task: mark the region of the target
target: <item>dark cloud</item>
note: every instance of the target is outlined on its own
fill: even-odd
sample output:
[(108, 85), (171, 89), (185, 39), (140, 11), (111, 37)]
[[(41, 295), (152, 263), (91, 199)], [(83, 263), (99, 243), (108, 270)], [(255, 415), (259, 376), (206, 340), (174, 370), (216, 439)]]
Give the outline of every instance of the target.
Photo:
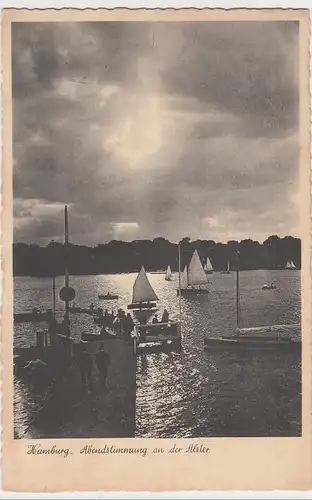
[[(298, 211), (296, 197), (299, 167), (298, 136), (298, 22), (270, 22), (104, 23), (14, 23), (12, 31), (14, 189), (15, 205), (15, 240), (45, 242), (62, 236), (61, 206), (70, 204), (72, 241), (94, 244), (116, 237), (128, 238), (164, 236), (174, 240), (183, 236), (229, 239), (234, 236), (264, 238), (271, 232), (297, 233)], [(270, 192), (270, 208), (264, 201)]]

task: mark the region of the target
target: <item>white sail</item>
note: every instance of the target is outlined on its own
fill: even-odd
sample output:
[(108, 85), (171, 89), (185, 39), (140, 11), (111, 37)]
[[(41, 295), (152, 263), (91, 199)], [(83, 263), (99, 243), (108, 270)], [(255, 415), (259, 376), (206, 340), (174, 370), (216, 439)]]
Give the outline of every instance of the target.
[(213, 271), (213, 268), (210, 260), (208, 256), (206, 262), (204, 269), (206, 271)]
[(296, 267), (293, 261), (290, 262), (291, 269), (296, 269)]
[(166, 276), (165, 279), (167, 280), (171, 280), (170, 279), (172, 275), (171, 269), (169, 264), (166, 272)]
[(187, 278), (188, 284), (189, 285), (193, 286), (207, 284), (208, 280), (201, 262), (198, 254), (197, 250), (195, 250), (188, 268)]
[(230, 270), (230, 261), (228, 261), (227, 271), (229, 272)]
[(186, 289), (188, 285), (188, 277), (187, 268), (185, 265), (183, 272), (181, 274), (181, 289)]
[(133, 288), (133, 292), (132, 303), (138, 303), (142, 302), (155, 301), (159, 300), (152, 287), (149, 281), (145, 271), (144, 267), (142, 267), (135, 281)]

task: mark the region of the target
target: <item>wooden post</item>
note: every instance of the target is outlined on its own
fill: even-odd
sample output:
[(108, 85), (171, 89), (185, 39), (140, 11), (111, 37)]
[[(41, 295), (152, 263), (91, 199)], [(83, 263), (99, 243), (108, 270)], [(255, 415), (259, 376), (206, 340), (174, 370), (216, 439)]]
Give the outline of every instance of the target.
[(55, 275), (53, 275), (52, 280), (52, 306), (54, 321), (56, 318), (56, 294), (55, 279)]
[[(65, 209), (65, 287), (69, 287), (69, 281), (68, 262), (68, 249), (69, 251), (68, 244), (68, 208), (66, 204)], [(70, 336), (69, 315), (69, 302), (67, 299), (65, 302), (65, 324), (66, 328), (65, 335), (69, 337)]]
[(180, 245), (178, 242), (178, 259), (179, 277), (179, 312), (180, 330), (180, 336), (181, 334), (181, 329), (182, 313), (181, 294), (181, 254)]
[(36, 345), (39, 349), (43, 349), (45, 347), (44, 342), (45, 344), (45, 332), (41, 330), (37, 330), (36, 333)]

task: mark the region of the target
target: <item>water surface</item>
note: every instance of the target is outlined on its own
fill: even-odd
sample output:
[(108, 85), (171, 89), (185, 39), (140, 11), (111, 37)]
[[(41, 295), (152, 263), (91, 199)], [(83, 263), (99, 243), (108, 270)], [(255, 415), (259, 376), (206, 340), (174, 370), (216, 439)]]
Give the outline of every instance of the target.
[[(147, 437), (251, 436), (284, 436), (299, 435), (301, 431), (301, 409), (300, 360), (298, 355), (292, 353), (264, 352), (232, 353), (217, 351), (208, 352), (203, 350), (204, 335), (222, 336), (233, 333), (236, 321), (235, 284), (235, 274), (225, 275), (215, 273), (209, 277), (211, 294), (182, 299), (182, 353), (161, 353), (138, 356), (137, 371), (136, 436)], [(300, 323), (300, 271), (247, 271), (240, 274), (241, 314), (241, 327)], [(132, 288), (136, 274), (72, 277), (71, 284), (76, 290), (76, 304), (86, 308), (90, 303), (110, 309), (125, 308), (131, 301)], [(14, 281), (14, 300), (15, 312), (23, 312), (35, 307), (50, 308), (52, 299), (51, 280), (46, 278), (32, 278), (16, 277)], [(29, 387), (17, 380), (15, 385), (16, 433), (22, 432), (40, 403)], [(159, 315), (167, 308), (172, 318), (178, 318), (179, 304), (176, 294), (177, 276), (170, 282), (166, 282), (162, 274), (150, 274), (149, 278), (160, 300)], [(14, 328), (14, 346), (34, 345), (35, 341), (35, 330), (44, 328), (44, 324), (31, 325), (17, 324)], [(88, 315), (71, 315), (72, 336), (79, 338), (82, 331), (98, 330)], [(120, 295), (117, 301), (98, 301), (97, 295), (108, 291)], [(274, 281), (278, 290), (261, 290), (262, 285)], [(63, 302), (57, 301), (57, 312), (60, 319), (63, 314)], [(63, 276), (56, 279), (57, 291), (63, 286)]]

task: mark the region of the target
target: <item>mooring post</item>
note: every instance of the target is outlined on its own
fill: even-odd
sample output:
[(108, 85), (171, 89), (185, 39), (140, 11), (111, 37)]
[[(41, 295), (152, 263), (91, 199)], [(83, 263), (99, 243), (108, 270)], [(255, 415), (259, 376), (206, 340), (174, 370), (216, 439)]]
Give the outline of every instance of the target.
[(46, 332), (41, 330), (37, 330), (39, 331), (36, 331), (36, 344), (37, 348), (42, 349), (44, 349), (45, 345), (45, 342)]

